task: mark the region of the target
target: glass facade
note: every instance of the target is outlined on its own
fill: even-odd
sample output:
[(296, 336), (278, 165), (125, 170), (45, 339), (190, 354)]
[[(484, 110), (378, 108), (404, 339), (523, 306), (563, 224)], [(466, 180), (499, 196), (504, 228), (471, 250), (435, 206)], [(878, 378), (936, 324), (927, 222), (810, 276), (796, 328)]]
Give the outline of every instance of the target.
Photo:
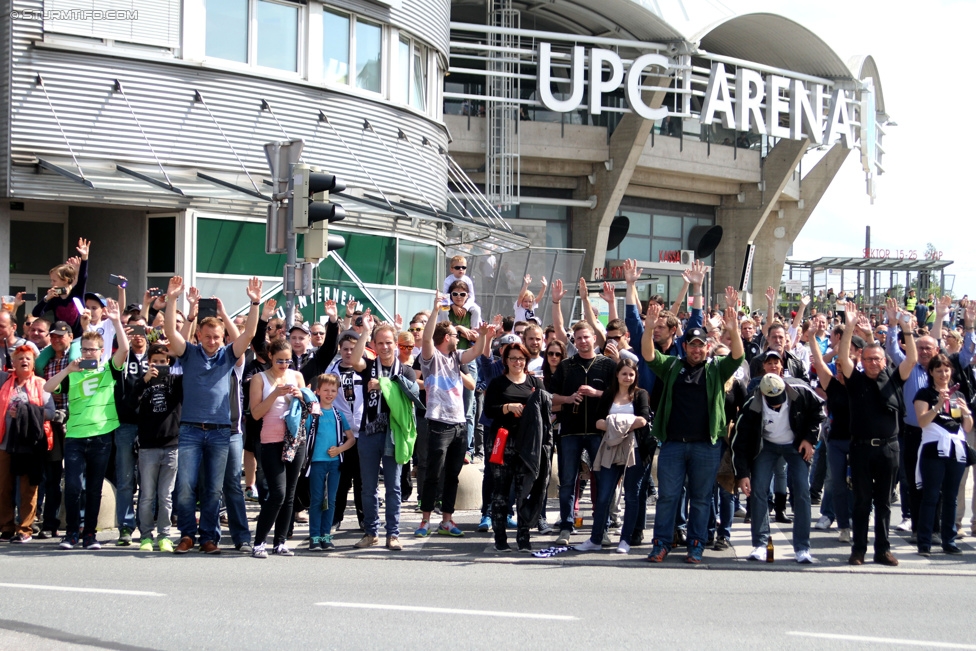
[(362, 20), (357, 20), (355, 30), (356, 45), (355, 49), (356, 87), (378, 93), (382, 91), (382, 26)]
[(691, 229), (697, 226), (710, 226), (714, 224), (714, 217), (700, 214), (681, 214), (681, 210), (628, 207), (621, 207), (616, 215), (626, 217), (630, 220), (628, 233), (620, 245), (607, 251), (606, 259), (611, 260), (634, 259), (643, 262), (660, 263), (671, 252), (689, 248), (689, 236)]

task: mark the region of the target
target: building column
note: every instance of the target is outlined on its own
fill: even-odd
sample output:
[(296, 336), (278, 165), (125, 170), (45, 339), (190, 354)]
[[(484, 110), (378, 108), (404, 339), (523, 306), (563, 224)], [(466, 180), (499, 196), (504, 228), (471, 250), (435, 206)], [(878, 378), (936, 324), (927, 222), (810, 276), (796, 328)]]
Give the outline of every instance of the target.
[[(594, 166), (593, 184), (587, 176), (580, 179), (573, 198), (586, 200), (596, 196), (596, 205), (593, 209), (577, 208), (572, 209), (572, 246), (586, 250), (583, 267), (584, 277), (592, 278), (595, 269), (604, 267), (605, 262), (609, 229), (628, 187), (654, 125), (654, 121), (645, 119), (634, 113), (626, 113), (610, 137), (608, 162)], [(644, 102), (651, 109), (660, 108), (667, 94), (662, 91), (644, 92)], [(655, 86), (668, 86), (670, 82), (668, 78), (656, 78), (645, 83)]]
[(753, 267), (754, 286), (758, 295), (770, 286), (779, 289), (787, 253), (851, 151), (838, 142), (821, 159), (801, 180), (800, 195), (800, 202), (784, 202), (779, 205), (783, 210), (781, 219), (777, 214), (765, 221), (755, 240), (756, 250)]
[(9, 199), (3, 199), (0, 203), (0, 289), (4, 295), (9, 294), (10, 274), (11, 222), (10, 215), (10, 203)]
[[(778, 202), (783, 191), (806, 151), (809, 144), (809, 139), (797, 140), (781, 139), (765, 158), (762, 165), (761, 181), (757, 184), (743, 184), (741, 194), (723, 196), (721, 205), (716, 211), (716, 224), (723, 227), (723, 240), (715, 252), (714, 263), (713, 287), (716, 295), (724, 295), (724, 288), (728, 286), (738, 287), (747, 243), (754, 241), (766, 222), (773, 206)], [(753, 266), (753, 274), (755, 277), (759, 255), (758, 249)], [(761, 287), (756, 279), (754, 287)]]

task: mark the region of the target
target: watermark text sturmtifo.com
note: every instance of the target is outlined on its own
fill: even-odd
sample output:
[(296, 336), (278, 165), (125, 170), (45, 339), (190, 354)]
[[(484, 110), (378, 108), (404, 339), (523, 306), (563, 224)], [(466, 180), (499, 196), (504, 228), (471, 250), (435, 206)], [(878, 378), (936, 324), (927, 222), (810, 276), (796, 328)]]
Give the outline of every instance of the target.
[(138, 19), (138, 10), (128, 9), (108, 9), (104, 10), (88, 9), (52, 9), (50, 10), (15, 10), (10, 13), (11, 19), (25, 19), (32, 20), (41, 19), (47, 21), (73, 21), (106, 20), (133, 21)]

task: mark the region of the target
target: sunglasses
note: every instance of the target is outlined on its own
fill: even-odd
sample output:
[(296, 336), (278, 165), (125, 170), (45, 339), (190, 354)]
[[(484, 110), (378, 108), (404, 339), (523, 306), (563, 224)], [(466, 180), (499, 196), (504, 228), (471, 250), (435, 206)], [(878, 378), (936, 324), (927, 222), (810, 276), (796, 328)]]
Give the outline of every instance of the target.
[(423, 330), (423, 328), (419, 328), (419, 327), (417, 328), (409, 328), (409, 332), (422, 332)]
[(401, 350), (407, 350), (411, 351), (413, 350), (413, 346), (408, 344), (399, 344), (398, 347)]
[(618, 341), (622, 339), (622, 335), (616, 335), (614, 336), (607, 336), (606, 339), (609, 340)]
[(559, 352), (555, 351), (550, 351), (546, 353), (547, 356), (552, 357), (557, 357), (562, 358), (563, 354)]
[(453, 297), (466, 297), (468, 294), (465, 292), (452, 292), (451, 295)]
[(467, 267), (465, 266), (454, 266), (453, 269), (456, 270), (466, 270)]
[(314, 331), (310, 333), (310, 336), (325, 336), (326, 333), (324, 331), (318, 332), (320, 331)]
[(291, 365), (292, 361), (293, 360), (285, 359), (276, 359), (275, 358), (274, 363), (278, 365)]

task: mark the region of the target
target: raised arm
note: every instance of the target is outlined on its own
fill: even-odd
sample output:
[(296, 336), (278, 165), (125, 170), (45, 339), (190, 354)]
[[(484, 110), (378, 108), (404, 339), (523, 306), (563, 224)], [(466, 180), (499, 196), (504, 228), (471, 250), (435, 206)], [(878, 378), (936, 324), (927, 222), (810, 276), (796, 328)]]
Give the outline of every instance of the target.
[(596, 345), (602, 348), (606, 342), (606, 334), (601, 323), (597, 319), (590, 302), (585, 278), (579, 278), (579, 292), (584, 320), (593, 328), (595, 335)]
[(974, 332), (974, 325), (976, 325), (976, 301), (969, 301), (965, 308), (964, 317), (964, 329), (965, 327), (963, 346), (959, 354), (959, 362), (962, 368), (965, 368), (972, 364), (976, 350), (976, 332)]
[(168, 346), (171, 353), (177, 357), (181, 357), (186, 349), (186, 341), (183, 336), (176, 328), (176, 319), (177, 303), (183, 292), (183, 278), (180, 276), (174, 276), (169, 281), (166, 294), (166, 309), (164, 321), (164, 333), (168, 342)]
[(613, 284), (608, 282), (603, 282), (602, 289), (600, 296), (604, 301), (608, 303), (608, 322), (618, 319), (618, 314), (615, 301), (615, 289)]
[(425, 360), (430, 360), (433, 356), (435, 348), (433, 341), (433, 334), (436, 327), (437, 320), (435, 317), (439, 308), (445, 297), (441, 292), (435, 292), (433, 312), (432, 316), (428, 320), (422, 334), (421, 357)]
[[(899, 373), (903, 381), (908, 379), (917, 362), (917, 352), (915, 338), (912, 331), (910, 330), (906, 332), (904, 339), (905, 343), (905, 358), (899, 363)], [(910, 315), (906, 312), (903, 313), (903, 323), (907, 316), (910, 322)]]
[(226, 339), (227, 343), (237, 342), (236, 341), (240, 335), (240, 332), (230, 316), (228, 314), (222, 301), (219, 297), (215, 297), (217, 301), (217, 315), (221, 320), (223, 322), (226, 334)]
[[(129, 341), (127, 332), (121, 322), (120, 306), (117, 302), (111, 299), (107, 299), (104, 313), (112, 323), (117, 334), (118, 347), (112, 358), (112, 362), (117, 369), (123, 368), (129, 351)], [(104, 346), (111, 347), (111, 342), (107, 341)]]
[(476, 343), (461, 353), (461, 364), (468, 364), (478, 359), (478, 357), (484, 353), (487, 343), (491, 340), (493, 331), (493, 326), (483, 321), (478, 328), (479, 337)]
[(247, 296), (250, 300), (250, 307), (244, 327), (244, 333), (236, 339), (233, 344), (233, 350), (235, 357), (239, 357), (243, 356), (256, 332), (259, 316), (259, 312), (263, 286), (263, 282), (258, 277), (252, 277), (248, 282), (248, 286), (246, 292)]
[(565, 344), (569, 343), (565, 331), (563, 316), (561, 310), (561, 301), (566, 293), (561, 279), (555, 279), (552, 284), (552, 302), (553, 304), (552, 317), (553, 326), (555, 330), (554, 337)]
[(771, 286), (766, 289), (765, 295), (767, 307), (764, 323), (761, 332), (764, 338), (768, 337), (768, 331), (773, 319), (775, 308), (776, 290)]
[[(692, 309), (704, 310), (704, 300), (702, 292), (702, 287), (705, 276), (710, 269), (699, 260), (695, 260), (691, 268), (685, 271), (682, 275), (685, 284), (690, 285), (693, 299), (691, 305)], [(676, 315), (678, 313), (673, 305), (672, 310)], [(678, 306), (680, 309), (680, 301), (678, 301)]]
[(645, 317), (644, 333), (641, 339), (641, 351), (645, 362), (650, 363), (654, 361), (656, 353), (653, 338), (653, 334), (655, 326), (661, 311), (661, 305), (654, 301), (649, 302)]
[(623, 262), (623, 272), (626, 285), (625, 300), (625, 305), (637, 305), (639, 310), (640, 302), (636, 287), (636, 282), (643, 273), (643, 269), (637, 267), (636, 259), (628, 259)]
[(825, 392), (830, 382), (834, 379), (826, 363), (824, 362), (822, 354), (818, 345), (815, 344), (810, 346), (811, 362), (819, 381), (820, 388)]
[[(366, 345), (371, 336), (374, 324), (374, 320), (368, 309), (363, 313), (363, 331), (358, 340), (352, 353), (350, 363), (354, 370), (360, 372), (366, 369), (366, 363), (364, 356)], [(432, 314), (426, 327), (430, 327), (430, 322), (435, 320)]]
[(523, 279), (523, 283), (519, 291), (516, 301), (516, 307), (521, 306), (522, 301), (528, 291), (531, 280), (531, 276), (528, 274), (526, 274)]
[(893, 361), (899, 364), (905, 359), (905, 354), (901, 349), (898, 343), (898, 334), (899, 330), (906, 332), (906, 336), (910, 335), (911, 331), (908, 327), (902, 327), (903, 323), (898, 319), (899, 311), (897, 303), (894, 299), (890, 298), (886, 300), (886, 314), (888, 319), (889, 331), (885, 346), (886, 351)]
[(729, 333), (730, 339), (730, 358), (741, 360), (744, 358), (744, 346), (740, 333), (737, 308), (735, 306), (738, 302), (738, 293), (732, 286), (726, 287), (726, 296), (727, 306), (724, 313), (725, 322), (725, 326)]
[(798, 309), (790, 327), (790, 332), (792, 335), (791, 348), (795, 348), (802, 333), (802, 324), (805, 311), (811, 300), (809, 296), (803, 296), (799, 302), (799, 309)]
[(848, 302), (846, 309), (848, 312), (848, 316), (842, 336), (839, 343), (835, 358), (845, 378), (850, 378), (854, 370), (854, 364), (850, 357), (850, 352), (851, 344), (856, 324), (857, 308), (853, 302)]

